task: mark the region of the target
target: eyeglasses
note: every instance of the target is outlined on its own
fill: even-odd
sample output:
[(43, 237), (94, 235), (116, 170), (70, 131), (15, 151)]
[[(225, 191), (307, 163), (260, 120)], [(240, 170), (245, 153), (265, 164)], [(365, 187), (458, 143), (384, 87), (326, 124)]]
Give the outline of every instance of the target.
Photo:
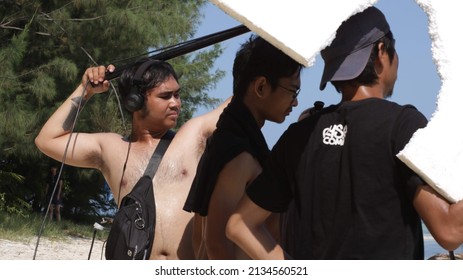
[(284, 86), (280, 85), (277, 85), (280, 87), (288, 91), (289, 93), (290, 91), (293, 95), (293, 99), (296, 99), (299, 94), (301, 90), (300, 88), (293, 90), (295, 89), (290, 89)]

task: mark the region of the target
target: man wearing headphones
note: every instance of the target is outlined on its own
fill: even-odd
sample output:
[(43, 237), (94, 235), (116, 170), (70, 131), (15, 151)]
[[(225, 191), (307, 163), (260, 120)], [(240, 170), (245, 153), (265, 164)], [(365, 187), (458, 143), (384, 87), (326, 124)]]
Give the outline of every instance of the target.
[[(110, 132), (96, 133), (71, 132), (72, 123), (78, 111), (95, 94), (106, 92), (109, 88), (109, 82), (104, 79), (106, 71), (114, 72), (114, 65), (88, 68), (83, 75), (82, 82), (76, 89), (48, 120), (35, 140), (37, 147), (48, 156), (61, 161), (70, 136), (66, 164), (79, 167), (99, 169), (108, 183), (116, 201), (120, 203), (121, 199), (131, 191), (137, 181), (143, 174), (154, 151), (163, 135), (176, 126), (181, 107), (180, 88), (175, 71), (168, 62), (142, 59), (121, 74), (119, 84), (119, 90), (126, 109), (132, 113), (132, 131), (129, 137)], [(192, 213), (184, 212), (182, 208), (192, 182), (198, 162), (204, 148), (205, 141), (214, 129), (219, 116), (228, 101), (209, 113), (190, 120), (179, 129), (163, 157), (153, 181), (156, 205), (156, 216), (155, 239), (149, 259), (194, 259), (192, 244)], [(92, 82), (94, 86), (87, 86), (88, 82)]]

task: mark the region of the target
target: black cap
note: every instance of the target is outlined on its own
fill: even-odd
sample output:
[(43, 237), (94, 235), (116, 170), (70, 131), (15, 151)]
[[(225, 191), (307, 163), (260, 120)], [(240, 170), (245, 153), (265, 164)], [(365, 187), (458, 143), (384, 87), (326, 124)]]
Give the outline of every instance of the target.
[(363, 11), (352, 16), (341, 24), (336, 33), (336, 37), (330, 45), (320, 52), (325, 64), (320, 86), (320, 90), (324, 89), (328, 81), (340, 81), (353, 79), (360, 75), (365, 68), (375, 42), (376, 42), (390, 32), (390, 28), (383, 13), (378, 9), (374, 7), (369, 7)]

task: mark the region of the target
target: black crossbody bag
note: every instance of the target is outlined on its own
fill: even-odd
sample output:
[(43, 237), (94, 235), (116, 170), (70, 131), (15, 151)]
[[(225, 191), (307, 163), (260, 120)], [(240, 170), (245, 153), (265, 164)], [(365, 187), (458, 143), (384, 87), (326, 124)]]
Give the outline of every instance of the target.
[(156, 209), (152, 181), (163, 156), (175, 134), (175, 133), (169, 130), (160, 141), (153, 154), (143, 176), (139, 180), (134, 187), (131, 192), (122, 199), (120, 207), (115, 217), (109, 233), (106, 245), (105, 256), (106, 260), (142, 260), (149, 259), (154, 240)]

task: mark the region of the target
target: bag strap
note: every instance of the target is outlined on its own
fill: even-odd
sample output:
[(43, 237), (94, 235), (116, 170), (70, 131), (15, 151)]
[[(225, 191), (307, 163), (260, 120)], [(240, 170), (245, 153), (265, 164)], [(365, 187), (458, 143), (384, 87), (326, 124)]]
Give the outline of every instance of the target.
[(156, 148), (144, 173), (144, 176), (148, 176), (152, 179), (157, 170), (161, 160), (171, 141), (174, 137), (175, 136), (175, 132), (168, 130), (161, 139)]

